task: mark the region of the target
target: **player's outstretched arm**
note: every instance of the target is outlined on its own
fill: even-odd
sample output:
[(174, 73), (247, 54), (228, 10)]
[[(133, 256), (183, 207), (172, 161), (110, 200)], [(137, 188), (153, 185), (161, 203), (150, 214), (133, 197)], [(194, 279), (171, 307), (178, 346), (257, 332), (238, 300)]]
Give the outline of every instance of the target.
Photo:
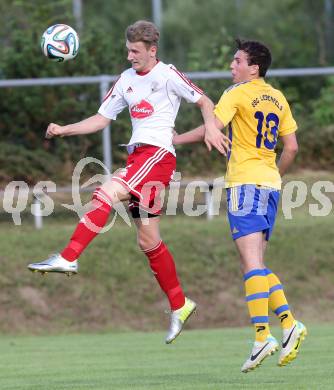
[(50, 123), (46, 131), (45, 138), (52, 138), (56, 136), (65, 137), (63, 136), (81, 135), (93, 133), (98, 131), (104, 128), (109, 124), (111, 120), (98, 113), (88, 118), (76, 123), (63, 126), (54, 123)]
[(278, 165), (279, 171), (281, 177), (285, 174), (289, 167), (292, 163), (298, 151), (298, 145), (296, 136), (295, 132), (281, 137), (283, 144), (283, 150), (277, 165)]
[(175, 132), (174, 131), (173, 141), (173, 145), (177, 145), (200, 142), (204, 140), (205, 131), (205, 127), (206, 126), (202, 125), (200, 126), (183, 134), (179, 134)]
[(215, 116), (213, 111), (214, 109), (214, 104), (207, 96), (203, 95), (197, 103), (201, 110), (205, 125), (205, 132), (204, 141), (209, 151), (211, 151), (213, 146), (221, 153), (226, 156), (229, 150), (230, 146), (230, 141), (221, 131), (224, 126)]
[(229, 151), (231, 146), (231, 142), (229, 138), (224, 134), (220, 131), (224, 128), (224, 124), (216, 117), (215, 118), (215, 127), (207, 128), (206, 129), (204, 142), (205, 142), (209, 151), (211, 151), (213, 146), (216, 149), (225, 156), (226, 156)]

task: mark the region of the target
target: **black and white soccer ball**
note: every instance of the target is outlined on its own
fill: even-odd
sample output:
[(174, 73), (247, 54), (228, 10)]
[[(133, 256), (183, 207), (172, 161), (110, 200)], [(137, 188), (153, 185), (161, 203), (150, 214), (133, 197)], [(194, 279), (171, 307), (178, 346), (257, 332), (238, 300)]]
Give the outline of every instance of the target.
[(45, 56), (50, 59), (54, 61), (61, 62), (70, 60), (76, 57), (78, 53), (79, 47), (79, 39), (78, 35), (75, 30), (71, 27), (67, 25), (63, 24), (57, 24), (49, 27), (43, 34), (41, 40), (41, 48)]

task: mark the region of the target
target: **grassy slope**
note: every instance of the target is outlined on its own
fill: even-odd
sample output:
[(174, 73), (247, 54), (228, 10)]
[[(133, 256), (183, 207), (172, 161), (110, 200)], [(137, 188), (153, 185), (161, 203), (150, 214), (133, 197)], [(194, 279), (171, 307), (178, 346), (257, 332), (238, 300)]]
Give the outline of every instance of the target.
[[(4, 336), (0, 337), (0, 389), (52, 390), (69, 389), (81, 390), (85, 389), (106, 390), (114, 389), (121, 390), (129, 389), (144, 390), (187, 390), (254, 389), (263, 390), (272, 389), (309, 390), (332, 389), (332, 370), (334, 334), (331, 325), (309, 326), (309, 336), (306, 340), (298, 359), (289, 366), (282, 368), (276, 366), (278, 355), (268, 358), (258, 370), (247, 374), (242, 374), (239, 369), (250, 351), (252, 332), (245, 328), (218, 330), (185, 331), (173, 345), (167, 346), (162, 343), (164, 334), (158, 333), (119, 333), (16, 337)], [(279, 337), (280, 331), (274, 328), (274, 333)]]
[[(169, 319), (162, 312), (168, 305), (147, 266), (145, 257), (138, 253), (135, 242), (135, 231), (122, 224), (117, 225), (112, 233), (103, 234), (90, 246), (81, 260), (80, 275), (69, 280), (62, 275), (49, 275), (44, 278), (26, 271), (26, 264), (32, 260), (43, 259), (48, 253), (61, 249), (72, 232), (75, 219), (64, 222), (47, 222), (43, 230), (37, 231), (29, 224), (18, 227), (0, 224), (1, 257), (0, 292), (0, 330), (4, 332), (34, 332), (72, 330), (117, 329), (124, 328), (142, 330), (164, 329)], [(163, 236), (175, 256), (180, 276), (187, 294), (199, 303), (198, 318), (190, 323), (190, 327), (216, 327), (248, 324), (248, 317), (243, 298), (243, 290), (237, 258), (224, 216), (209, 222), (200, 218), (171, 217), (163, 219), (162, 228)], [(295, 212), (293, 220), (284, 220), (280, 216), (267, 256), (269, 267), (279, 274), (285, 286), (290, 303), (299, 317), (313, 322), (334, 321), (333, 259), (334, 243), (332, 238), (333, 216), (313, 218), (303, 211)]]

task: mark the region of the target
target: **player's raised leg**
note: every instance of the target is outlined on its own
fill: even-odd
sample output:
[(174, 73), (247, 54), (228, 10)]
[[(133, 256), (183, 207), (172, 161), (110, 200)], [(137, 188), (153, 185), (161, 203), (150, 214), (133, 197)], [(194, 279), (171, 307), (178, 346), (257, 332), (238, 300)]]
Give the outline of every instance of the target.
[(278, 365), (280, 366), (284, 366), (294, 360), (297, 356), (302, 342), (305, 338), (307, 334), (307, 329), (302, 323), (296, 320), (292, 314), (284, 293), (283, 287), (278, 277), (270, 270), (266, 269), (267, 276), (269, 284), (269, 308), (279, 317), (283, 333), (282, 338), (282, 347), (279, 358)]
[(143, 219), (139, 218), (134, 219), (137, 229), (138, 245), (147, 257), (152, 271), (161, 288), (168, 298), (171, 310), (170, 326), (165, 341), (167, 344), (172, 343), (181, 332), (187, 320), (194, 312), (197, 304), (185, 296), (178, 278), (173, 257), (165, 243), (161, 240), (159, 228), (160, 217), (151, 215), (151, 218), (147, 218)]
[(52, 255), (43, 261), (29, 264), (28, 268), (32, 271), (44, 273), (51, 272), (65, 273), (69, 275), (78, 273), (78, 264), (77, 260), (85, 249), (106, 224), (113, 205), (122, 200), (128, 199), (129, 195), (122, 185), (112, 180), (94, 191), (91, 203), (92, 210), (86, 213), (81, 219), (70, 239), (68, 245), (63, 249), (61, 253), (57, 253)]

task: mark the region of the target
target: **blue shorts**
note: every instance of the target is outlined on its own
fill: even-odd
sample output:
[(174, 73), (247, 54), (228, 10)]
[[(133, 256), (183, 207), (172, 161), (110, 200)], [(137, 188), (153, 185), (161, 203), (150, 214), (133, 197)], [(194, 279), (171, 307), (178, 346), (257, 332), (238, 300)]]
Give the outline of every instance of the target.
[(251, 184), (245, 184), (240, 186), (229, 188), (227, 190), (228, 217), (232, 236), (234, 240), (246, 235), (257, 232), (263, 232), (265, 235), (265, 239), (268, 241), (272, 233), (274, 227), (279, 201), (279, 191), (275, 189)]

